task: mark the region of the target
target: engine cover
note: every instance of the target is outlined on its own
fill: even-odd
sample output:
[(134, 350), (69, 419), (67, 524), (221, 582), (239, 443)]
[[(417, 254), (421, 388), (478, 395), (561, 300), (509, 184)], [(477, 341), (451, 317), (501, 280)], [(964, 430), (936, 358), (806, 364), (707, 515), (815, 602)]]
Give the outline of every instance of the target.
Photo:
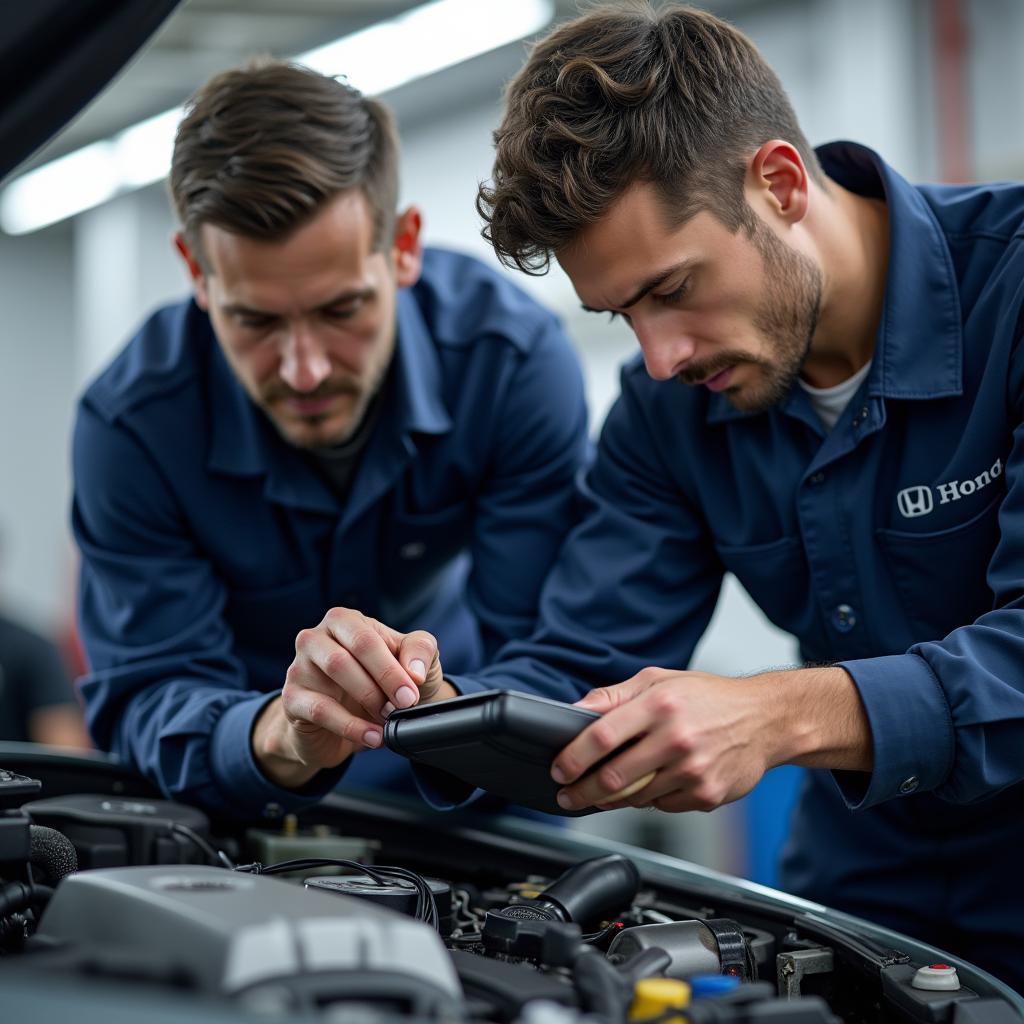
[(273, 878), (242, 874), (212, 867), (182, 865), (95, 870), (68, 876), (57, 889), (40, 922), (38, 935), (97, 953), (151, 957), (165, 965), (183, 970), (202, 991), (230, 996), (253, 995), (271, 982), (275, 991), (302, 991), (301, 1003), (355, 997), (368, 1002), (385, 1002), (390, 1009), (416, 1010), (430, 1014), (455, 1011), (462, 1006), (462, 990), (450, 958), (438, 933), (422, 922), (351, 897), (319, 894)]

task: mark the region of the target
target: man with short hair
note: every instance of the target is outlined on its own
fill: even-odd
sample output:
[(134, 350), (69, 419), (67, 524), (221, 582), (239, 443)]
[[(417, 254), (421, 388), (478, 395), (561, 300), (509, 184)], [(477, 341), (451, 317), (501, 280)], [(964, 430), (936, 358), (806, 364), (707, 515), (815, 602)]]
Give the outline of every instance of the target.
[[(542, 39), (509, 89), (492, 182), (479, 193), (486, 234), (505, 263), (539, 273), (556, 257), (586, 308), (626, 318), (643, 355), (628, 364), (584, 486), (591, 510), (566, 543), (543, 592), (538, 632), (505, 648), (497, 663), (477, 675), (451, 677), (457, 689), (549, 687), (555, 679), (591, 691), (581, 704), (604, 714), (557, 757), (552, 769), (565, 807), (649, 805), (666, 810), (709, 809), (746, 794), (770, 767), (786, 763), (812, 767), (794, 822), (782, 881), (789, 890), (920, 936), (1024, 987), (1021, 947), (1024, 898), (1015, 859), (1024, 836), (1024, 579), (1022, 425), (1024, 418), (1024, 187), (914, 187), (861, 145), (840, 142), (811, 151), (778, 79), (746, 37), (719, 19), (687, 7), (634, 4), (593, 10)], [(725, 571), (732, 571), (772, 621), (798, 637), (808, 667), (734, 679), (683, 670), (711, 616)], [(592, 773), (588, 769), (630, 740), (635, 741)], [(623, 802), (613, 794), (648, 780)]]
[[(355, 704), (330, 680), (355, 621), (400, 660), (391, 674), (398, 706), (453, 692), (418, 655), (419, 632), (404, 640), (395, 629), (427, 628), (445, 644), (446, 658), (471, 671), (505, 642), (532, 630), (541, 582), (572, 520), (572, 480), (586, 453), (586, 416), (578, 365), (556, 319), (499, 276), (468, 257), (421, 247), (419, 210), (397, 211), (398, 142), (392, 116), (382, 104), (331, 78), (288, 63), (262, 62), (213, 77), (197, 94), (177, 132), (170, 185), (182, 228), (175, 242), (194, 283), (194, 300), (158, 311), (84, 395), (75, 430), (73, 527), (82, 553), (80, 627), (91, 670), (81, 685), (94, 737), (175, 797), (247, 816), (303, 807), (329, 792), (348, 769), (345, 785), (397, 789), (411, 784), (407, 763), (380, 747), (382, 712), (332, 733), (332, 709)], [(326, 638), (334, 645), (323, 671), (303, 655)]]

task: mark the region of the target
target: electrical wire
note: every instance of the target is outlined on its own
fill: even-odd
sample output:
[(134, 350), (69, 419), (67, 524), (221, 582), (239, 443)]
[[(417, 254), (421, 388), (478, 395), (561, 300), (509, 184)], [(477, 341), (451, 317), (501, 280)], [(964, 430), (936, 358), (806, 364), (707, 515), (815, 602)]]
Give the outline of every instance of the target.
[(452, 897), (453, 919), (454, 926), (448, 940), (451, 944), (461, 946), (472, 946), (481, 944), (483, 940), (482, 929), (484, 922), (484, 916), (477, 913), (472, 909), (469, 893), (463, 889), (453, 888)]
[(613, 921), (604, 928), (596, 932), (582, 935), (581, 940), (585, 943), (594, 945), (598, 945), (606, 939), (624, 928), (624, 922), (620, 921)]
[(180, 823), (172, 823), (169, 831), (183, 836), (188, 839), (206, 855), (212, 865), (233, 870), (237, 867), (223, 850), (216, 849), (200, 835), (188, 826)]
[(279, 874), (287, 872), (308, 870), (319, 867), (342, 867), (363, 873), (381, 887), (397, 882), (409, 882), (418, 894), (414, 916), (432, 927), (435, 931), (440, 931), (440, 918), (433, 891), (424, 877), (407, 869), (396, 866), (367, 865), (351, 860), (328, 858), (304, 858), (265, 865), (256, 862), (235, 867), (236, 871), (258, 874)]

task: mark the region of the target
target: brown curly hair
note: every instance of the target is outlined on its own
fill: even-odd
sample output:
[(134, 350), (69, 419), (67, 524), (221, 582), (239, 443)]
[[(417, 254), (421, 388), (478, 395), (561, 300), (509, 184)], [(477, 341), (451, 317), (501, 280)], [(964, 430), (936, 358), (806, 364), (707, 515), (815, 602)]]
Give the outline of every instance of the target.
[(559, 27), (535, 45), (524, 67), (508, 86), (504, 119), (494, 134), (496, 153), (492, 184), (481, 184), (476, 207), (486, 223), (483, 233), (503, 263), (532, 274), (546, 273), (552, 254), (573, 240), (584, 228), (600, 219), (629, 186), (641, 180), (653, 184), (674, 224), (679, 225), (701, 209), (711, 209), (733, 232), (742, 227), (753, 233), (755, 216), (742, 193), (748, 159), (761, 144), (773, 138), (784, 138), (798, 150), (813, 178), (822, 184), (824, 175), (777, 77), (748, 38), (721, 19), (688, 6), (673, 4), (658, 9), (639, 1), (598, 7)]

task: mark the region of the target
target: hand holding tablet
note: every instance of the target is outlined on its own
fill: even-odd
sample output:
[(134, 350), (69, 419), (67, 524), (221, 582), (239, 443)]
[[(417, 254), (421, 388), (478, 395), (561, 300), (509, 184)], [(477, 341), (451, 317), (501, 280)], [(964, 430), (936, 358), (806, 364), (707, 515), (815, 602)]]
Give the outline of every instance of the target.
[[(414, 761), (445, 771), (466, 783), (527, 807), (559, 815), (579, 816), (595, 812), (596, 806), (566, 812), (559, 807), (555, 797), (561, 787), (549, 776), (553, 759), (577, 734), (601, 716), (596, 713), (568, 704), (520, 692), (491, 690), (392, 712), (385, 723), (384, 742), (388, 748)], [(654, 773), (630, 784), (611, 799), (623, 799), (647, 785)]]

